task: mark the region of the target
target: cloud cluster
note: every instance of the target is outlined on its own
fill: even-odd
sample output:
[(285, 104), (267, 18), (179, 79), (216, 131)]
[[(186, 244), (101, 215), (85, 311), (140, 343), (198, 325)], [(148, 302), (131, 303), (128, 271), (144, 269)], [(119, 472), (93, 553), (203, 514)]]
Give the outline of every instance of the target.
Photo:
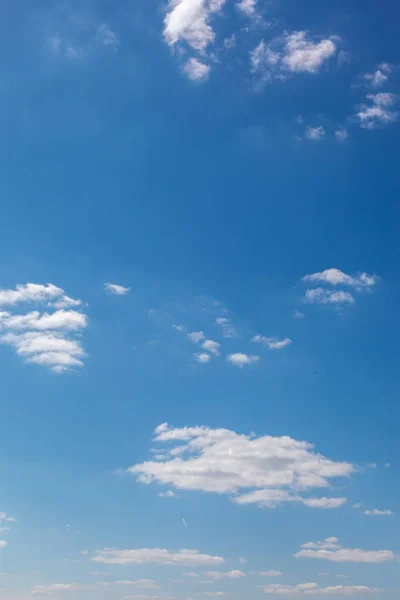
[(369, 104), (362, 104), (356, 113), (356, 118), (359, 122), (361, 127), (367, 129), (374, 129), (380, 125), (385, 125), (397, 121), (398, 117), (398, 111), (393, 109), (397, 101), (397, 96), (392, 93), (385, 93), (381, 92), (374, 94), (368, 94), (367, 97)]
[(174, 428), (165, 423), (155, 429), (155, 443), (166, 444), (161, 451), (162, 460), (150, 461), (131, 466), (127, 471), (144, 483), (156, 482), (166, 485), (171, 485), (178, 489), (195, 490), (232, 495), (232, 500), (238, 504), (256, 504), (263, 507), (272, 508), (285, 502), (300, 502), (312, 508), (337, 508), (345, 502), (346, 498), (313, 498), (303, 497), (302, 491), (329, 487), (331, 479), (339, 477), (348, 477), (356, 470), (352, 464), (345, 462), (335, 462), (315, 452), (312, 444), (287, 437), (244, 435), (225, 429), (212, 429), (204, 426), (194, 427)]
[(106, 564), (132, 565), (151, 564), (181, 565), (186, 566), (196, 566), (219, 565), (224, 563), (223, 557), (208, 555), (192, 549), (184, 549), (172, 552), (165, 549), (153, 548), (143, 548), (141, 549), (129, 549), (125, 550), (111, 549), (106, 549), (96, 552), (91, 559), (94, 562)]
[(339, 540), (334, 537), (324, 539), (322, 542), (308, 542), (300, 547), (303, 548), (293, 556), (297, 558), (305, 558), (322, 559), (334, 562), (374, 563), (390, 562), (396, 560), (395, 554), (389, 550), (376, 550), (350, 549), (344, 548), (339, 544)]
[[(0, 290), (0, 307), (7, 307), (7, 310), (0, 310), (0, 343), (13, 347), (19, 355), (27, 362), (44, 365), (59, 373), (75, 368), (82, 368), (85, 354), (79, 334), (88, 324), (87, 316), (82, 312), (82, 302), (66, 295), (63, 289), (51, 284), (36, 284), (29, 283), (17, 285), (15, 289)], [(10, 312), (11, 308), (19, 307), (19, 305), (28, 306), (34, 305), (46, 307), (45, 313), (37, 310), (22, 313)]]
[[(356, 275), (349, 275), (336, 268), (330, 268), (321, 272), (305, 275), (301, 280), (305, 282), (328, 284), (334, 287), (338, 286), (349, 287), (360, 293), (363, 289), (369, 289), (373, 287), (379, 279), (376, 275), (370, 275), (364, 272)], [(338, 305), (351, 304), (355, 303), (355, 298), (349, 291), (334, 291), (320, 287), (307, 290), (303, 299), (306, 303), (313, 304), (327, 304)]]
[(368, 73), (364, 74), (363, 79), (370, 85), (375, 88), (380, 87), (386, 83), (391, 73), (391, 66), (387, 63), (381, 63), (378, 67), (374, 73)]

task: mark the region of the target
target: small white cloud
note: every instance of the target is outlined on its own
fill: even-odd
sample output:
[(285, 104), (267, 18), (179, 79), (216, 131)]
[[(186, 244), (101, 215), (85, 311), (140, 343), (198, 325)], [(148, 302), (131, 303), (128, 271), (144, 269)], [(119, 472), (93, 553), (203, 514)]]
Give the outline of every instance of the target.
[(210, 354), (206, 353), (197, 353), (199, 354), (195, 354), (196, 361), (203, 364), (208, 363), (211, 359), (211, 358)]
[(283, 575), (282, 571), (271, 569), (270, 570), (260, 571), (259, 575), (266, 577), (279, 577)]
[(381, 87), (385, 83), (386, 83), (391, 73), (391, 66), (387, 63), (381, 63), (375, 72), (371, 73), (367, 73), (363, 76), (364, 80), (374, 88)]
[(185, 572), (187, 573), (183, 573), (184, 578), (185, 577), (192, 578), (198, 578), (201, 576), (198, 573), (194, 572)]
[(195, 58), (190, 58), (186, 63), (183, 70), (187, 77), (193, 81), (203, 81), (207, 80), (210, 74), (211, 67), (203, 62)]
[(208, 351), (214, 354), (215, 355), (219, 355), (221, 346), (219, 343), (208, 339), (203, 342), (201, 346), (203, 349)]
[(187, 336), (192, 342), (197, 343), (198, 343), (206, 338), (203, 332), (201, 331), (196, 332), (188, 333)]
[(334, 562), (374, 563), (390, 562), (396, 560), (395, 554), (389, 550), (377, 550), (349, 549), (341, 547), (338, 538), (326, 538), (323, 542), (309, 542), (301, 546), (302, 549), (294, 555), (297, 558), (305, 558), (322, 559)]
[(208, 45), (214, 41), (215, 37), (215, 33), (210, 23), (212, 17), (221, 12), (226, 0), (183, 0), (170, 0), (168, 10), (164, 22), (164, 38), (168, 45), (173, 46), (180, 42), (186, 43), (189, 47), (200, 52), (204, 52)]
[(347, 129), (345, 128), (341, 127), (335, 131), (335, 136), (337, 140), (343, 142), (348, 139), (349, 135)]
[(325, 131), (323, 127), (321, 126), (317, 126), (319, 127), (308, 127), (305, 134), (306, 138), (314, 141), (318, 141), (322, 140), (325, 136)]
[(212, 592), (203, 592), (203, 595), (209, 597), (220, 597), (228, 595), (228, 593), (226, 592), (218, 591), (214, 591)]
[(236, 5), (239, 11), (243, 13), (248, 16), (252, 16), (255, 14), (256, 10), (256, 0), (240, 0)]
[(235, 328), (230, 322), (228, 318), (222, 317), (220, 317), (215, 320), (216, 324), (220, 326), (222, 330), (222, 333), (223, 337), (228, 338), (233, 338), (237, 336), (237, 332)]
[(115, 50), (119, 47), (119, 40), (117, 36), (111, 29), (108, 24), (102, 24), (99, 28), (97, 34), (97, 40), (105, 46)]
[(112, 294), (117, 295), (123, 295), (127, 294), (130, 290), (130, 287), (125, 287), (121, 285), (110, 283), (105, 283), (104, 286), (106, 291)]
[(187, 331), (187, 327), (183, 325), (177, 325), (173, 324), (172, 327), (177, 331), (184, 333)]
[(172, 498), (176, 496), (176, 494), (171, 490), (167, 490), (169, 491), (158, 493), (159, 498), (160, 497), (169, 498)]
[(365, 515), (374, 516), (392, 516), (395, 514), (390, 510), (386, 509), (386, 510), (373, 509), (371, 510), (365, 510), (364, 513)]
[(349, 292), (345, 292), (341, 291), (335, 292), (319, 288), (307, 290), (304, 297), (303, 301), (312, 304), (351, 304), (355, 302), (354, 298)]
[(347, 502), (347, 498), (330, 498), (323, 497), (319, 498), (308, 498), (303, 500), (303, 503), (307, 506), (313, 508), (331, 509), (335, 509), (340, 507)]
[(252, 364), (258, 361), (260, 357), (258, 356), (253, 355), (249, 355), (242, 353), (236, 353), (228, 355), (227, 360), (234, 365), (240, 368), (241, 368), (246, 365), (251, 364)]
[(252, 338), (252, 342), (261, 343), (267, 346), (271, 350), (278, 349), (282, 349), (290, 345), (293, 341), (289, 338), (285, 338), (281, 340), (275, 337), (268, 337), (261, 335), (257, 335)]
[(365, 104), (361, 105), (355, 116), (358, 120), (362, 128), (369, 129), (374, 129), (378, 126), (392, 123), (396, 121), (398, 117), (398, 111), (392, 110), (397, 100), (396, 95), (391, 93), (378, 93), (376, 94), (368, 94), (366, 98), (370, 101), (369, 105)]
[(351, 276), (336, 268), (331, 268), (323, 271), (312, 274), (306, 275), (302, 278), (302, 281), (309, 282), (313, 282), (328, 283), (334, 286), (343, 285), (359, 289), (373, 287), (379, 279), (377, 275), (370, 275), (364, 272)]
[(209, 577), (217, 580), (225, 578), (231, 579), (235, 579), (245, 577), (246, 575), (245, 573), (239, 570), (232, 570), (230, 571), (225, 572), (217, 571), (209, 571), (202, 573), (207, 577)]
[(296, 309), (293, 313), (293, 318), (300, 319), (306, 318), (305, 317), (306, 315), (302, 312)]
[(236, 45), (236, 37), (234, 33), (230, 36), (225, 38), (223, 44), (225, 49), (228, 50), (229, 50), (233, 49)]

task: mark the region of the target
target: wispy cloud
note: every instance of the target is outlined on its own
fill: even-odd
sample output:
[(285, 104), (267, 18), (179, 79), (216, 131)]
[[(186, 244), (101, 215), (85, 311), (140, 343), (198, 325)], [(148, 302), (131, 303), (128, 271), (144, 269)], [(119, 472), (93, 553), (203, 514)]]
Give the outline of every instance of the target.
[(187, 77), (193, 81), (206, 81), (210, 75), (211, 69), (210, 65), (197, 59), (192, 57), (186, 63), (183, 70)]
[(366, 515), (373, 516), (392, 516), (395, 514), (390, 510), (386, 509), (384, 510), (374, 509), (370, 510), (368, 509), (364, 511), (365, 516)]
[(368, 94), (367, 97), (369, 104), (362, 104), (359, 108), (355, 115), (362, 128), (369, 129), (374, 129), (378, 126), (392, 123), (396, 121), (398, 117), (398, 111), (394, 110), (394, 107), (397, 101), (397, 96), (392, 93), (382, 93)]
[(352, 287), (357, 289), (373, 287), (379, 279), (376, 275), (370, 275), (367, 273), (363, 272), (356, 275), (349, 275), (336, 268), (332, 268), (324, 270), (324, 271), (306, 275), (302, 278), (303, 281), (310, 282), (327, 283), (334, 286), (341, 285)]
[(228, 338), (233, 338), (237, 336), (237, 332), (235, 327), (233, 325), (229, 320), (228, 318), (224, 317), (218, 317), (215, 322), (221, 327), (223, 337)]
[(325, 130), (322, 126), (319, 126), (315, 127), (307, 127), (305, 135), (306, 138), (311, 140), (314, 141), (321, 141), (325, 136)]
[(335, 292), (319, 288), (307, 290), (304, 297), (304, 302), (311, 304), (332, 304), (334, 305), (353, 304), (355, 301), (354, 297), (348, 292), (340, 291)]
[(110, 293), (110, 294), (119, 295), (124, 295), (130, 292), (130, 287), (126, 287), (121, 285), (110, 283), (105, 283), (104, 286), (106, 291)]
[(100, 551), (96, 551), (95, 555), (90, 559), (94, 562), (108, 564), (130, 565), (145, 564), (162, 564), (192, 566), (217, 565), (224, 563), (224, 559), (219, 556), (214, 556), (202, 553), (197, 550), (189, 550), (185, 549), (172, 552), (165, 549), (155, 548), (145, 548), (141, 549), (124, 550), (110, 549), (105, 549)]
[(322, 559), (334, 562), (374, 563), (390, 562), (396, 560), (395, 554), (389, 550), (378, 550), (348, 549), (341, 546), (338, 539), (334, 538), (328, 538), (321, 542), (309, 542), (301, 546), (302, 549), (294, 555), (297, 558), (305, 558)]
[(349, 136), (348, 132), (346, 128), (341, 127), (335, 131), (335, 136), (338, 141), (343, 142), (347, 140)]
[(316, 583), (301, 583), (296, 585), (272, 584), (267, 586), (263, 586), (262, 588), (265, 594), (270, 594), (274, 596), (293, 597), (326, 596), (332, 596), (330, 597), (361, 595), (378, 593), (380, 590), (376, 588), (371, 588), (367, 586), (349, 586), (339, 585), (335, 586), (321, 587)]
[(285, 338), (281, 340), (275, 337), (268, 337), (261, 335), (257, 335), (252, 338), (252, 342), (260, 343), (265, 345), (271, 350), (282, 349), (290, 345), (293, 341), (289, 338)]
[(380, 87), (386, 83), (391, 73), (391, 66), (387, 63), (381, 63), (376, 70), (372, 73), (367, 73), (363, 75), (363, 79), (370, 85), (375, 88)]

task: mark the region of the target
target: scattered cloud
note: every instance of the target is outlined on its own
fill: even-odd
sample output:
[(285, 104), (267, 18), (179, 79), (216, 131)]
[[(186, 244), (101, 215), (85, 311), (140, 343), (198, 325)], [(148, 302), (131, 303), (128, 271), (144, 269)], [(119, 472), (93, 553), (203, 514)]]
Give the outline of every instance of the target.
[(366, 586), (345, 586), (341, 585), (335, 586), (321, 587), (316, 583), (302, 583), (295, 585), (290, 585), (274, 584), (262, 587), (264, 593), (279, 596), (289, 597), (308, 596), (320, 595), (325, 596), (331, 596), (335, 597), (340, 596), (349, 596), (361, 594), (377, 593), (381, 590), (375, 588), (371, 588)]
[(228, 593), (227, 592), (217, 591), (213, 591), (211, 592), (203, 592), (203, 595), (209, 597), (220, 597), (228, 595)]
[(336, 42), (332, 39), (311, 39), (306, 31), (298, 31), (284, 34), (267, 44), (263, 39), (250, 53), (250, 64), (252, 73), (260, 75), (265, 82), (273, 78), (283, 80), (289, 75), (295, 73), (302, 73), (317, 74), (328, 59), (334, 56), (336, 52)]
[(365, 515), (374, 516), (393, 516), (394, 514), (392, 511), (387, 509), (385, 510), (374, 509), (370, 510), (366, 509), (364, 512)]
[(162, 461), (149, 461), (131, 466), (127, 471), (144, 483), (156, 482), (165, 485), (171, 485), (178, 489), (195, 490), (233, 495), (232, 499), (238, 504), (255, 504), (270, 508), (286, 502), (302, 502), (316, 508), (328, 508), (330, 503), (339, 506), (344, 503), (344, 499), (316, 499), (304, 498), (298, 494), (302, 490), (306, 490), (329, 487), (331, 479), (339, 477), (349, 477), (355, 470), (354, 466), (346, 462), (335, 462), (315, 452), (313, 445), (307, 442), (298, 441), (288, 437), (245, 435), (226, 429), (212, 429), (204, 426), (194, 427), (174, 428), (165, 423), (155, 429), (155, 443), (166, 444), (161, 450), (166, 459)]
[(193, 81), (206, 81), (209, 77), (211, 69), (210, 65), (204, 63), (196, 58), (191, 57), (186, 63), (183, 70), (189, 79)]
[(183, 573), (184, 578), (185, 577), (194, 578), (198, 578), (201, 576), (198, 573), (194, 572), (185, 572), (187, 573)]
[(297, 558), (305, 558), (322, 559), (334, 562), (374, 563), (379, 563), (388, 562), (396, 560), (395, 554), (389, 550), (378, 550), (346, 549), (339, 545), (339, 540), (335, 537), (326, 539), (322, 542), (309, 542), (301, 546), (302, 549), (294, 555)]
[(208, 577), (219, 580), (220, 579), (227, 578), (234, 579), (241, 578), (246, 576), (246, 574), (239, 570), (232, 570), (230, 571), (225, 572), (217, 571), (209, 571), (202, 573), (207, 577)]
[(227, 356), (227, 360), (232, 364), (240, 368), (241, 368), (246, 365), (252, 364), (258, 361), (260, 357), (255, 355), (249, 355), (242, 353), (235, 353)]
[(302, 319), (306, 317), (306, 315), (302, 312), (296, 309), (293, 313), (293, 318), (300, 319)]
[(106, 564), (132, 565), (145, 564), (157, 564), (178, 565), (193, 566), (216, 565), (224, 563), (224, 558), (217, 556), (213, 556), (201, 553), (197, 550), (182, 549), (175, 552), (171, 552), (165, 549), (153, 548), (144, 548), (142, 549), (121, 550), (113, 549), (105, 549), (97, 552), (91, 559), (94, 562)]
[(270, 570), (260, 571), (259, 575), (266, 577), (279, 577), (283, 575), (282, 571), (271, 569)]
[(98, 29), (96, 39), (103, 45), (114, 50), (117, 50), (120, 44), (116, 33), (111, 30), (110, 26), (106, 24), (102, 24)]
[(349, 135), (347, 129), (345, 128), (341, 127), (335, 131), (335, 136), (337, 140), (343, 142), (348, 139)]
[[(85, 354), (80, 337), (74, 337), (89, 325), (87, 317), (83, 312), (72, 309), (66, 310), (65, 307), (77, 307), (82, 304), (81, 300), (74, 299), (66, 295), (63, 289), (50, 284), (45, 285), (28, 283), (24, 285), (20, 284), (13, 290), (0, 290), (0, 305), (14, 308), (20, 305), (44, 305), (47, 310), (42, 313), (37, 310), (24, 313), (12, 313), (8, 311), (0, 311), (0, 343), (13, 347), (19, 355), (27, 362), (48, 366), (54, 371), (60, 373), (76, 367), (83, 367)], [(48, 313), (48, 308), (57, 310)]]
[(218, 317), (215, 322), (221, 327), (223, 337), (228, 338), (233, 338), (237, 336), (237, 332), (235, 327), (231, 324), (228, 318), (222, 317)]
[(172, 498), (176, 496), (176, 494), (171, 490), (169, 490), (165, 492), (158, 493), (158, 496), (166, 498)]
[(266, 337), (262, 335), (257, 335), (252, 338), (252, 342), (261, 343), (267, 346), (269, 350), (278, 349), (282, 349), (288, 346), (292, 343), (292, 340), (288, 338), (285, 338), (281, 340), (275, 337)]
[(112, 294), (117, 295), (124, 295), (130, 292), (130, 288), (121, 285), (110, 283), (105, 283), (104, 286), (106, 291)]
[(355, 302), (354, 297), (348, 292), (338, 291), (336, 292), (325, 290), (321, 288), (314, 289), (309, 289), (307, 290), (303, 299), (305, 303), (314, 304), (351, 304)]
[(374, 73), (368, 73), (364, 74), (363, 79), (370, 85), (375, 88), (380, 87), (386, 83), (391, 73), (391, 66), (387, 63), (381, 63), (378, 67)]
[(240, 0), (236, 5), (239, 11), (243, 13), (248, 16), (252, 16), (255, 14), (256, 10), (256, 0)]
[(305, 137), (313, 141), (318, 141), (322, 140), (325, 136), (325, 129), (321, 126), (317, 126), (319, 127), (308, 127), (306, 130)]
[(198, 343), (206, 338), (203, 332), (201, 331), (199, 331), (197, 332), (188, 333), (187, 336), (193, 343)]
[(217, 356), (219, 355), (220, 351), (221, 344), (212, 340), (205, 340), (202, 344), (201, 346), (203, 349), (208, 351), (212, 353)]
[(368, 94), (367, 97), (369, 104), (362, 104), (356, 113), (355, 117), (359, 122), (361, 127), (367, 129), (374, 129), (378, 126), (392, 123), (396, 121), (398, 117), (398, 111), (392, 110), (397, 100), (397, 95), (390, 93), (380, 93), (372, 94)]
[(208, 363), (211, 359), (211, 355), (207, 353), (196, 353), (195, 356), (196, 361), (202, 364), (204, 364)]
[(377, 282), (379, 278), (375, 275), (370, 275), (364, 272), (351, 276), (336, 268), (331, 268), (324, 271), (306, 275), (302, 279), (303, 281), (308, 282), (328, 283), (334, 286), (341, 285), (352, 287), (358, 289), (373, 287)]
[(187, 331), (187, 327), (183, 325), (177, 325), (173, 324), (172, 327), (177, 331), (182, 332), (180, 333), (185, 333)]
[(323, 497), (321, 498), (312, 498), (304, 499), (303, 502), (306, 506), (313, 508), (334, 509), (338, 508), (347, 502), (347, 498), (329, 498)]
[(225, 3), (225, 0), (170, 0), (167, 13), (164, 22), (164, 38), (169, 46), (173, 46), (180, 42), (184, 43), (194, 50), (203, 53), (206, 49), (215, 39), (215, 33), (211, 25), (211, 20), (216, 14), (220, 13)]

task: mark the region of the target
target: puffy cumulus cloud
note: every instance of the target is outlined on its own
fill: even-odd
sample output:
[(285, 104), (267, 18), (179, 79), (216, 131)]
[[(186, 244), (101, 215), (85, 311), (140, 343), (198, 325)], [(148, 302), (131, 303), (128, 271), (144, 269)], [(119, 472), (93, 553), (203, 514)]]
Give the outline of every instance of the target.
[(322, 126), (319, 126), (315, 127), (307, 127), (305, 135), (306, 138), (313, 141), (318, 141), (322, 140), (325, 136), (325, 130)]
[(259, 360), (259, 356), (254, 355), (250, 355), (243, 353), (235, 353), (227, 356), (227, 361), (236, 366), (240, 368), (241, 368), (246, 365), (252, 364), (258, 361)]
[(239, 570), (232, 570), (230, 571), (225, 572), (217, 571), (209, 571), (202, 573), (206, 576), (217, 580), (225, 578), (234, 579), (245, 577), (246, 575), (245, 573)]
[(190, 80), (195, 81), (206, 81), (210, 75), (211, 67), (207, 64), (197, 59), (192, 57), (186, 63), (183, 70), (186, 75)]
[(203, 426), (194, 427), (174, 428), (165, 423), (155, 429), (155, 442), (162, 445), (160, 452), (163, 459), (134, 465), (127, 471), (144, 483), (156, 482), (160, 484), (171, 485), (178, 489), (195, 490), (232, 495), (232, 499), (238, 504), (256, 504), (260, 506), (270, 508), (286, 502), (300, 502), (315, 508), (337, 508), (344, 502), (344, 498), (305, 498), (299, 493), (303, 491), (329, 487), (332, 479), (342, 477), (348, 477), (355, 471), (355, 467), (347, 462), (335, 462), (316, 452), (312, 444), (287, 437), (261, 436), (240, 434), (226, 429), (213, 429)]
[(293, 341), (289, 338), (285, 338), (281, 340), (275, 337), (268, 337), (261, 335), (257, 335), (252, 338), (252, 342), (261, 343), (267, 346), (269, 350), (278, 349), (282, 349), (290, 345)]
[(105, 549), (97, 552), (90, 560), (94, 562), (106, 564), (131, 565), (146, 564), (161, 564), (174, 565), (195, 566), (218, 565), (224, 563), (224, 559), (219, 556), (214, 556), (202, 553), (197, 550), (189, 549), (184, 549), (172, 552), (165, 549), (153, 548), (144, 548), (140, 549), (130, 549), (126, 550), (110, 549)]
[(364, 514), (370, 516), (393, 516), (394, 514), (391, 510), (387, 509), (383, 510), (375, 509), (370, 510), (368, 509), (364, 511)]
[(228, 338), (233, 338), (237, 336), (237, 332), (235, 327), (231, 324), (228, 318), (222, 317), (218, 317), (215, 322), (221, 327), (223, 337)]
[(391, 66), (387, 63), (381, 63), (376, 70), (372, 73), (368, 73), (364, 74), (363, 79), (374, 88), (380, 87), (386, 83), (391, 73)]
[(319, 595), (336, 597), (341, 596), (349, 596), (361, 594), (377, 593), (381, 590), (375, 588), (371, 588), (366, 586), (347, 586), (341, 585), (335, 586), (321, 587), (316, 583), (303, 583), (295, 585), (291, 585), (271, 584), (262, 588), (264, 593), (279, 596), (290, 597)]
[(355, 298), (348, 292), (340, 291), (336, 291), (336, 292), (323, 289), (324, 288), (317, 288), (315, 289), (308, 289), (305, 294), (304, 299), (303, 297), (304, 302), (311, 304), (334, 304), (338, 305), (343, 304), (352, 304), (355, 302)]
[(107, 292), (111, 294), (118, 295), (124, 295), (130, 292), (130, 287), (126, 287), (121, 285), (110, 283), (109, 282), (104, 284), (104, 287)]
[[(20, 356), (27, 362), (48, 366), (55, 372), (60, 373), (77, 367), (82, 368), (85, 355), (81, 339), (74, 336), (89, 325), (87, 317), (83, 312), (74, 309), (82, 304), (81, 300), (74, 299), (66, 295), (63, 289), (51, 284), (29, 284), (17, 285), (14, 290), (0, 290), (0, 304), (9, 306), (9, 311), (0, 311), (0, 343), (13, 347)], [(44, 305), (46, 309), (45, 313), (38, 310), (21, 313), (10, 312), (10, 307), (15, 307), (21, 305)]]
[(212, 18), (221, 11), (225, 3), (225, 0), (170, 0), (166, 16), (164, 22), (164, 38), (168, 45), (173, 46), (179, 42), (183, 42), (193, 49), (200, 52), (204, 52), (208, 45), (214, 41), (215, 37), (215, 33), (211, 25)]
[(204, 364), (208, 363), (211, 359), (211, 358), (210, 354), (206, 353), (196, 353), (195, 356), (196, 361), (202, 364)]
[(203, 349), (208, 351), (212, 353), (217, 356), (218, 356), (220, 352), (221, 344), (212, 340), (207, 339), (203, 342), (201, 346)]
[(251, 71), (262, 76), (264, 80), (274, 78), (283, 79), (289, 75), (295, 73), (304, 73), (317, 74), (328, 59), (334, 56), (337, 50), (335, 41), (330, 38), (319, 40), (315, 40), (308, 37), (307, 31), (299, 31), (295, 32), (287, 33), (282, 37), (277, 38), (267, 44), (263, 39), (250, 53), (250, 61)]
[(359, 108), (355, 115), (356, 118), (359, 122), (361, 127), (367, 129), (374, 129), (378, 126), (392, 123), (396, 121), (398, 117), (398, 111), (394, 110), (397, 99), (397, 95), (390, 93), (384, 93), (380, 93), (372, 94), (368, 94), (367, 97), (369, 104), (362, 104)]
[(334, 562), (374, 563), (390, 562), (396, 560), (395, 554), (389, 550), (376, 550), (350, 549), (344, 548), (339, 544), (339, 540), (334, 537), (324, 539), (322, 542), (308, 542), (301, 546), (301, 550), (294, 555), (297, 558), (305, 558), (322, 559)]
[(301, 279), (306, 282), (310, 282), (327, 283), (334, 286), (340, 285), (352, 287), (358, 289), (369, 288), (375, 285), (379, 278), (375, 275), (370, 275), (364, 272), (356, 275), (349, 275), (336, 268), (331, 268), (320, 272), (306, 275)]

